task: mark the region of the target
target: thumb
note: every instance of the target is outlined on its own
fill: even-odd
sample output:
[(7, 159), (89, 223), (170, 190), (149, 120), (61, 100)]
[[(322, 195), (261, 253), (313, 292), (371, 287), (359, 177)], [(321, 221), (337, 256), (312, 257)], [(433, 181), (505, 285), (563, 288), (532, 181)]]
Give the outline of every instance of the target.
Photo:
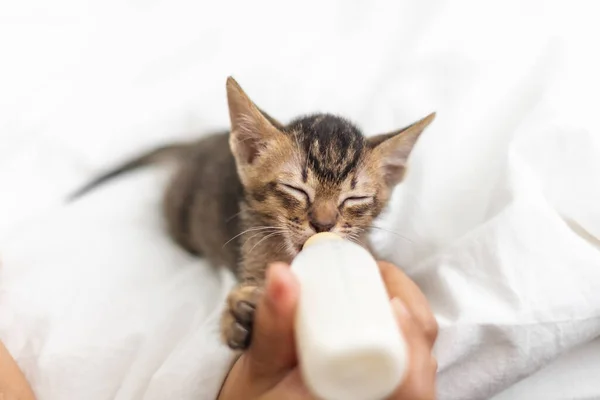
[(248, 360), (254, 374), (261, 376), (274, 378), (288, 372), (295, 364), (296, 360), (294, 336), (294, 316), (299, 294), (299, 285), (288, 265), (281, 263), (271, 265), (267, 270), (264, 294), (259, 301), (256, 308), (251, 345), (247, 352)]

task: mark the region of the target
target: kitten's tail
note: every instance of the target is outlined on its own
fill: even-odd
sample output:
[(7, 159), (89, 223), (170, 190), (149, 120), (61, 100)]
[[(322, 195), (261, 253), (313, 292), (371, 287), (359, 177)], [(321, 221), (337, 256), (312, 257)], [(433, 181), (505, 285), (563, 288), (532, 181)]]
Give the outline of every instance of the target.
[(133, 159), (127, 161), (115, 168), (97, 177), (67, 197), (67, 202), (71, 202), (82, 196), (98, 186), (113, 178), (141, 167), (172, 159), (186, 155), (191, 147), (190, 143), (178, 143), (161, 146), (154, 149)]

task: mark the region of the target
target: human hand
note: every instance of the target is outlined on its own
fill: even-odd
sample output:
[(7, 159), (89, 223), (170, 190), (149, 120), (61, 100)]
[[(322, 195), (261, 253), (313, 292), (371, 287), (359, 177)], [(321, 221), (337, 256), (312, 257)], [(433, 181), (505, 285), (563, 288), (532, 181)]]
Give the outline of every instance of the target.
[(408, 351), (408, 370), (403, 382), (390, 400), (436, 399), (435, 384), (437, 369), (437, 360), (433, 357), (432, 350), (437, 338), (438, 330), (437, 322), (424, 295), (415, 283), (398, 268), (389, 262), (378, 262), (380, 272), (392, 302), (395, 313), (405, 339)]
[(255, 313), (251, 345), (235, 362), (227, 377), (219, 395), (218, 400), (236, 400), (240, 399), (257, 400), (279, 399), (283, 398), (292, 400), (310, 399), (309, 394), (302, 382), (298, 371), (293, 331), (295, 310), (299, 294), (299, 285), (288, 266), (284, 264), (274, 264), (267, 270), (264, 294), (258, 302)]
[(35, 400), (34, 394), (30, 386), (15, 360), (8, 351), (2, 342), (0, 342), (0, 399), (10, 399), (31, 400)]
[[(268, 269), (264, 295), (257, 304), (252, 342), (251, 346), (235, 363), (226, 379), (218, 398), (220, 400), (246, 399), (251, 400), (278, 400), (283, 398), (291, 400), (315, 400), (304, 384), (297, 365), (296, 348), (294, 341), (294, 315), (299, 293), (299, 284), (286, 264), (274, 264)], [(399, 324), (407, 344), (409, 360), (409, 368), (402, 384), (388, 400), (435, 399), (435, 377), (437, 363), (430, 353), (437, 335), (437, 325), (424, 296), (415, 284), (392, 264), (381, 262), (379, 266)]]

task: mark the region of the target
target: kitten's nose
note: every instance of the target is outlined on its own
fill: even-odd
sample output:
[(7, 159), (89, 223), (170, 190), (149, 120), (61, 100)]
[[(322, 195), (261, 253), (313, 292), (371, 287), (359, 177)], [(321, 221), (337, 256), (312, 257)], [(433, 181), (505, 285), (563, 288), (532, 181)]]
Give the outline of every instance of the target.
[(335, 225), (335, 221), (333, 222), (324, 222), (326, 223), (314, 221), (309, 221), (310, 225), (317, 233), (330, 231)]
[(309, 221), (310, 225), (317, 233), (330, 231), (336, 224), (338, 215), (338, 210), (334, 203), (325, 202), (321, 202), (314, 205), (312, 209), (309, 213)]

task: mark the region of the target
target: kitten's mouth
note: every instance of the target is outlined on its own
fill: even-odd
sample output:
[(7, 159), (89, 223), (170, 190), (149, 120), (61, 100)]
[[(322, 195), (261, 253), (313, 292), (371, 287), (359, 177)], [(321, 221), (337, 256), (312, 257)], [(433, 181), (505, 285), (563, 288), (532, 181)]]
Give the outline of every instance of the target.
[[(295, 251), (296, 251), (296, 255), (300, 252), (301, 252), (304, 246), (304, 245), (312, 235), (308, 237), (302, 242), (303, 243), (295, 244), (292, 246)], [(346, 236), (342, 234), (336, 232), (336, 234), (343, 238)]]

